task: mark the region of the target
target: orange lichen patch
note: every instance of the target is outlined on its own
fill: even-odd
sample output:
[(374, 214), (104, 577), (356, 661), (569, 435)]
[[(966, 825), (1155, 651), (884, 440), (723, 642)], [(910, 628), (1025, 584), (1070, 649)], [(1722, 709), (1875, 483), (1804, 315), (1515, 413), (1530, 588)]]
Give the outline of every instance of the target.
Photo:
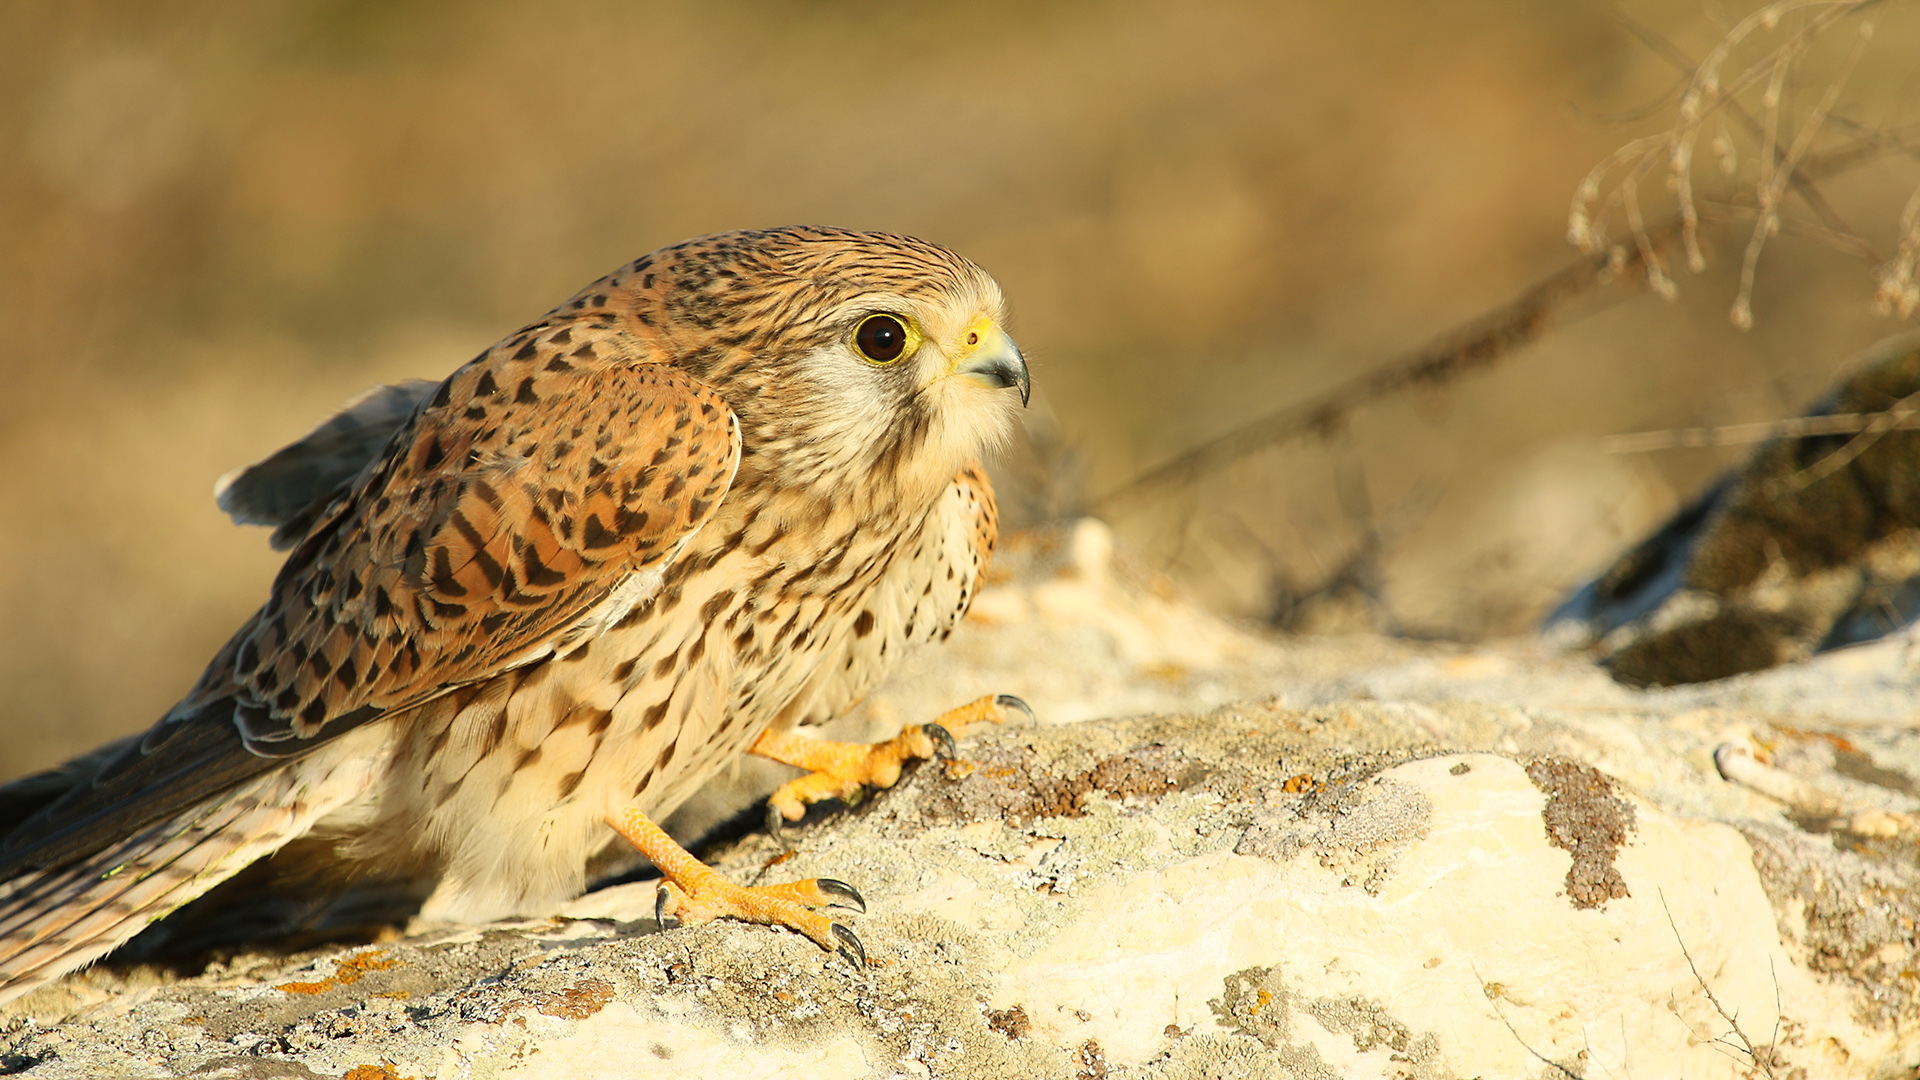
[(1858, 746), (1844, 736), (1836, 733), (1804, 730), (1784, 725), (1775, 725), (1776, 730), (1785, 736), (1798, 739), (1826, 741), (1841, 753), (1860, 753)]
[(318, 994), (338, 987), (356, 983), (368, 973), (395, 967), (400, 961), (386, 957), (385, 950), (374, 949), (341, 960), (337, 963), (334, 974), (320, 980), (309, 982), (294, 982), (281, 985), (277, 988), (289, 993), (304, 994)]
[(1288, 779), (1282, 786), (1282, 790), (1289, 794), (1305, 794), (1316, 790), (1318, 786), (1309, 774), (1298, 774)]
[(398, 1073), (390, 1060), (376, 1065), (362, 1065), (352, 1068), (342, 1076), (342, 1080), (414, 1080), (410, 1077), (405, 1077)]
[(937, 820), (978, 821), (997, 817), (1018, 828), (1043, 817), (1081, 817), (1086, 815), (1085, 799), (1096, 790), (1116, 800), (1155, 798), (1181, 789), (1185, 758), (1171, 748), (1149, 743), (1096, 761), (1089, 770), (1068, 776), (1056, 776), (1031, 768), (1031, 755), (989, 750), (977, 768), (933, 792), (925, 806), (928, 816)]
[(589, 980), (558, 993), (543, 995), (533, 1000), (534, 1007), (544, 1015), (569, 1020), (583, 1020), (599, 1012), (614, 995), (613, 984), (600, 980)]

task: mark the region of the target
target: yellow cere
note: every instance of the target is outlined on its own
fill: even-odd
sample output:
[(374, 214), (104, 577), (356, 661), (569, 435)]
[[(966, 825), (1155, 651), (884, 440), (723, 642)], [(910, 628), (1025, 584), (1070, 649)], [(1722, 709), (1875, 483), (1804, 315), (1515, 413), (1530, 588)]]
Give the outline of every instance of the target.
[(998, 328), (994, 320), (984, 314), (976, 317), (959, 337), (957, 353), (950, 360), (948, 371), (949, 375), (982, 345), (993, 337)]

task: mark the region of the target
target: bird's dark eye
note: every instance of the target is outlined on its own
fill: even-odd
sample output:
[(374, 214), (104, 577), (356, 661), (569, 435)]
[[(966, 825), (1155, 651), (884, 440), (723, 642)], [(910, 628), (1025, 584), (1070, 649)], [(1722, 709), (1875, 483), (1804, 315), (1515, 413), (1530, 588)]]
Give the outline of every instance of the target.
[(875, 364), (886, 364), (897, 360), (908, 350), (913, 335), (908, 326), (898, 317), (887, 314), (870, 315), (860, 322), (854, 333), (854, 343), (861, 354)]

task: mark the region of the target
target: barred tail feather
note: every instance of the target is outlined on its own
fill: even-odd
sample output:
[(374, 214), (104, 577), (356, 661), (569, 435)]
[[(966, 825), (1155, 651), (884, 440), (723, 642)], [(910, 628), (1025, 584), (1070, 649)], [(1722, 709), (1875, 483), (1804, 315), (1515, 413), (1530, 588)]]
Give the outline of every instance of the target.
[(77, 864), (25, 875), (0, 887), (0, 999), (4, 1001), (97, 959), (277, 844), (274, 828), (257, 837), (235, 828), (243, 818), (261, 816), (259, 801), (277, 778), (270, 775), (209, 803), (160, 823)]
[(324, 752), (265, 774), (113, 844), (83, 860), (49, 870), (32, 871), (0, 884), (0, 1005), (101, 958), (156, 921), (309, 830), (315, 822), (369, 788), (372, 777), (371, 762)]

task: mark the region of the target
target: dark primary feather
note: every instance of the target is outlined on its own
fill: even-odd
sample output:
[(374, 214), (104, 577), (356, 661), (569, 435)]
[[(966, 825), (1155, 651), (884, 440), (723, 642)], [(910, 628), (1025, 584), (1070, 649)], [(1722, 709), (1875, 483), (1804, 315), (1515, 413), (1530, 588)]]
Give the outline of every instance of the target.
[(139, 734), (114, 741), (54, 768), (20, 777), (0, 785), (0, 838), (6, 837), (32, 816), (80, 784), (92, 778), (105, 764), (139, 739)]
[(377, 387), (360, 395), (304, 437), (260, 461), (225, 475), (216, 483), (216, 504), (238, 524), (273, 526), (272, 547), (284, 551), (297, 544), (333, 501), (349, 493), (352, 482), (380, 453), (391, 439), (440, 384), (430, 380), (409, 380), (401, 383)]
[(24, 784), (26, 794), (52, 794), (0, 839), (0, 882), (28, 870), (55, 867), (83, 858), (127, 833), (174, 814), (280, 764), (248, 752), (232, 719), (232, 699), (214, 703), (197, 715), (155, 727), (142, 736), (122, 740), (58, 769), (7, 785), (6, 792)]

